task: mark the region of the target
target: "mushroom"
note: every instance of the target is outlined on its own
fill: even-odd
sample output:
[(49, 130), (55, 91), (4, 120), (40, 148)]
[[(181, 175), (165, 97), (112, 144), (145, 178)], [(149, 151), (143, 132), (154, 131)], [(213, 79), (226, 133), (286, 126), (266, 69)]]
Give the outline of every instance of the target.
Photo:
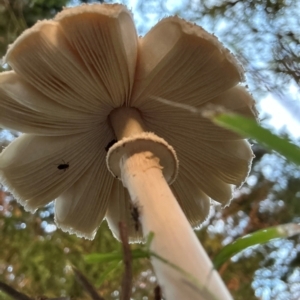
[[(128, 223), (131, 242), (140, 241), (150, 233), (155, 233), (150, 250), (170, 262), (168, 263), (152, 256), (152, 263), (166, 299), (232, 299), (211, 263), (191, 227), (198, 227), (209, 214), (211, 198), (225, 206), (230, 202), (234, 188), (240, 186), (247, 177), (253, 156), (249, 143), (235, 134), (216, 126), (209, 120), (181, 109), (179, 105), (169, 106), (153, 99), (159, 97), (175, 103), (182, 103), (201, 109), (208, 104), (219, 105), (252, 118), (256, 117), (253, 99), (239, 83), (243, 80), (243, 70), (233, 56), (212, 36), (200, 27), (176, 17), (163, 18), (145, 37), (138, 38), (130, 12), (123, 5), (95, 4), (65, 9), (52, 20), (39, 22), (24, 32), (9, 48), (4, 60), (14, 69), (0, 74), (0, 126), (24, 132), (0, 154), (0, 178), (26, 210), (32, 212), (55, 199), (55, 222), (62, 230), (92, 239), (105, 216), (115, 237), (119, 237), (118, 222), (122, 221)], [(68, 168), (62, 172), (56, 168), (63, 161), (68, 162)], [(190, 277), (200, 283), (200, 289)], [(175, 270), (172, 264), (185, 272)]]

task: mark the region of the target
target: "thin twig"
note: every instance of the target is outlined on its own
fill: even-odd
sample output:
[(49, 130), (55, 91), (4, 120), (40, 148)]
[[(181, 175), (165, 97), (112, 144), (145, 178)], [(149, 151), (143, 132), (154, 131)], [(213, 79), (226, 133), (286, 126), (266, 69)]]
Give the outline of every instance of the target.
[(157, 285), (154, 289), (154, 300), (161, 300), (162, 298), (161, 289), (159, 285)]
[(69, 297), (60, 297), (56, 298), (45, 298), (48, 300), (71, 300), (71, 298)]
[(24, 294), (19, 292), (10, 286), (2, 282), (0, 282), (0, 290), (2, 291), (11, 297), (15, 300), (31, 300), (33, 299)]
[(130, 300), (131, 296), (132, 286), (132, 257), (131, 252), (128, 241), (128, 236), (127, 227), (125, 223), (119, 221), (120, 240), (121, 238), (123, 249), (123, 255), (124, 269), (124, 273), (122, 283), (121, 300)]
[(76, 279), (88, 293), (93, 300), (105, 300), (104, 298), (100, 296), (96, 290), (96, 289), (88, 280), (78, 269), (73, 266), (73, 268), (72, 266), (75, 276)]

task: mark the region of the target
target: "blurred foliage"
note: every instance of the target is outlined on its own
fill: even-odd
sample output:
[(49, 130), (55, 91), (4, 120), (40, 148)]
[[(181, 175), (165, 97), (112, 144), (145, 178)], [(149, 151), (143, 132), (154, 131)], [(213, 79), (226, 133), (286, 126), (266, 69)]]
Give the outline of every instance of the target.
[(38, 20), (47, 19), (51, 18), (65, 6), (68, 2), (68, 0), (50, 0), (46, 1), (42, 0), (1, 0), (0, 3), (0, 58), (4, 55), (6, 51), (7, 45), (12, 43), (25, 29), (30, 27), (35, 24)]
[[(8, 45), (12, 43), (25, 29), (29, 28), (33, 25), (39, 20), (50, 19), (55, 16), (55, 14), (62, 10), (63, 7), (71, 2), (68, 0), (0, 0), (0, 59), (5, 53)], [(100, 2), (104, 2), (102, 1), (81, 0), (83, 1), (76, 1), (78, 4), (83, 3)], [(1, 65), (0, 68), (1, 71)]]
[[(256, 99), (269, 92), (277, 96), (293, 114), (299, 117), (296, 100), (290, 101), (286, 93), (291, 84), (299, 91), (300, 79), (300, 64), (299, 51), (300, 43), (299, 22), (300, 2), (291, 0), (190, 0), (179, 6), (174, 7), (167, 1), (150, 0), (137, 2), (137, 11), (144, 17), (138, 31), (145, 32), (147, 21), (155, 16), (159, 19), (170, 13), (175, 13), (187, 19), (198, 23), (219, 36), (221, 40), (235, 52), (246, 68), (248, 81)], [(123, 267), (109, 264), (87, 264), (82, 256), (95, 252), (108, 253), (120, 248), (120, 244), (112, 236), (104, 221), (94, 241), (80, 239), (57, 230), (53, 221), (53, 208), (49, 206), (32, 215), (22, 209), (3, 188), (0, 194), (0, 280), (33, 297), (43, 295), (55, 297), (66, 295), (81, 299), (88, 298), (75, 280), (71, 266), (76, 266), (97, 288), (100, 294), (107, 299), (119, 299), (119, 294)], [(259, 146), (255, 145), (254, 149), (256, 156), (251, 174), (242, 189), (238, 191), (230, 206), (224, 209), (215, 208), (211, 218), (197, 234), (211, 258), (215, 257), (224, 246), (243, 236), (264, 228), (290, 222), (300, 222), (300, 171), (288, 162)], [(295, 300), (300, 298), (300, 240), (297, 236), (285, 240), (279, 239), (264, 245), (259, 245), (246, 250), (225, 263), (219, 270), (235, 299), (286, 299)], [(0, 58), (4, 55), (8, 44), (12, 43), (23, 30), (31, 26), (38, 20), (53, 17), (62, 7), (70, 2), (66, 0), (0, 0)], [(133, 299), (152, 299), (155, 285), (155, 277), (147, 260), (134, 260)], [(1, 146), (5, 146), (17, 134), (1, 131)], [(9, 298), (0, 292), (0, 300)], [(72, 4), (92, 1), (71, 1)], [(132, 249), (137, 249), (139, 245), (133, 245)]]
[[(61, 295), (66, 295), (82, 299), (86, 298), (82, 293), (82, 288), (75, 280), (71, 266), (75, 266), (85, 274), (97, 286), (101, 275), (109, 268), (109, 264), (86, 264), (83, 255), (95, 252), (111, 252), (120, 248), (120, 243), (115, 240), (105, 223), (100, 228), (95, 239), (92, 241), (81, 239), (58, 230), (53, 223), (52, 207), (47, 207), (32, 215), (23, 211), (5, 192), (1, 192), (0, 207), (0, 226), (1, 236), (0, 259), (0, 280), (20, 290), (28, 295), (38, 296), (57, 297)], [(104, 282), (99, 290), (100, 294), (107, 299), (116, 299), (110, 295), (114, 290), (116, 295), (120, 289), (119, 284), (123, 268), (121, 264), (117, 273), (107, 274)], [(151, 282), (152, 272), (145, 272), (141, 274), (141, 270), (150, 268), (147, 260), (134, 265), (135, 279), (137, 283), (150, 287), (155, 284)], [(144, 295), (144, 289), (137, 286), (135, 294), (138, 299)], [(6, 299), (0, 293), (0, 299)]]

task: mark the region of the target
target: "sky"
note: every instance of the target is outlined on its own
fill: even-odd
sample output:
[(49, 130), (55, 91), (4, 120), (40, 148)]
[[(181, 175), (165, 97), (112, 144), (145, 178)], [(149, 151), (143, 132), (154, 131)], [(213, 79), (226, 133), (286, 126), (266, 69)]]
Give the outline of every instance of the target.
[(299, 119), (297, 120), (282, 103), (271, 95), (269, 95), (261, 100), (258, 106), (258, 111), (267, 113), (269, 116), (267, 120), (264, 123), (278, 130), (279, 133), (282, 129), (291, 135), (295, 139), (300, 139), (300, 126)]
[[(262, 124), (273, 129), (277, 133), (287, 132), (291, 137), (291, 139), (300, 139), (300, 101), (299, 88), (292, 84), (288, 87), (289, 95), (283, 96), (290, 98), (287, 100), (271, 94), (259, 100), (257, 106), (261, 116), (263, 117)], [(128, 0), (128, 7), (132, 9), (136, 25), (139, 31), (139, 34), (144, 35), (159, 19), (157, 14), (151, 12), (150, 8), (146, 18), (135, 11), (140, 0)], [(166, 0), (164, 7), (171, 13), (175, 13), (181, 9), (186, 1), (184, 0)], [(289, 105), (292, 102), (298, 106), (297, 114), (294, 108)], [(222, 22), (220, 30), (222, 26), (227, 26)], [(145, 25), (145, 18), (147, 22)], [(203, 24), (201, 24), (204, 28)]]

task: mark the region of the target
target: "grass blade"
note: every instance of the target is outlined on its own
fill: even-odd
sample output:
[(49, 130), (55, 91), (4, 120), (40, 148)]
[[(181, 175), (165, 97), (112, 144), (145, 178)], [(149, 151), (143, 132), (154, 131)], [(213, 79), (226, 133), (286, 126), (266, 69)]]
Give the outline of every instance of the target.
[(266, 243), (273, 239), (278, 238), (287, 238), (300, 233), (300, 224), (289, 223), (289, 224), (280, 225), (263, 229), (247, 235), (238, 239), (232, 243), (224, 247), (216, 256), (213, 260), (213, 264), (217, 270), (223, 263), (236, 254), (242, 251), (251, 246), (262, 244)]
[(269, 149), (277, 152), (283, 156), (288, 160), (300, 166), (300, 148), (290, 142), (287, 138), (283, 138), (276, 135), (269, 130), (261, 126), (251, 119), (243, 117), (243, 116), (231, 113), (213, 113), (207, 115), (210, 119), (218, 125), (233, 131), (245, 137), (255, 139), (259, 143)]

